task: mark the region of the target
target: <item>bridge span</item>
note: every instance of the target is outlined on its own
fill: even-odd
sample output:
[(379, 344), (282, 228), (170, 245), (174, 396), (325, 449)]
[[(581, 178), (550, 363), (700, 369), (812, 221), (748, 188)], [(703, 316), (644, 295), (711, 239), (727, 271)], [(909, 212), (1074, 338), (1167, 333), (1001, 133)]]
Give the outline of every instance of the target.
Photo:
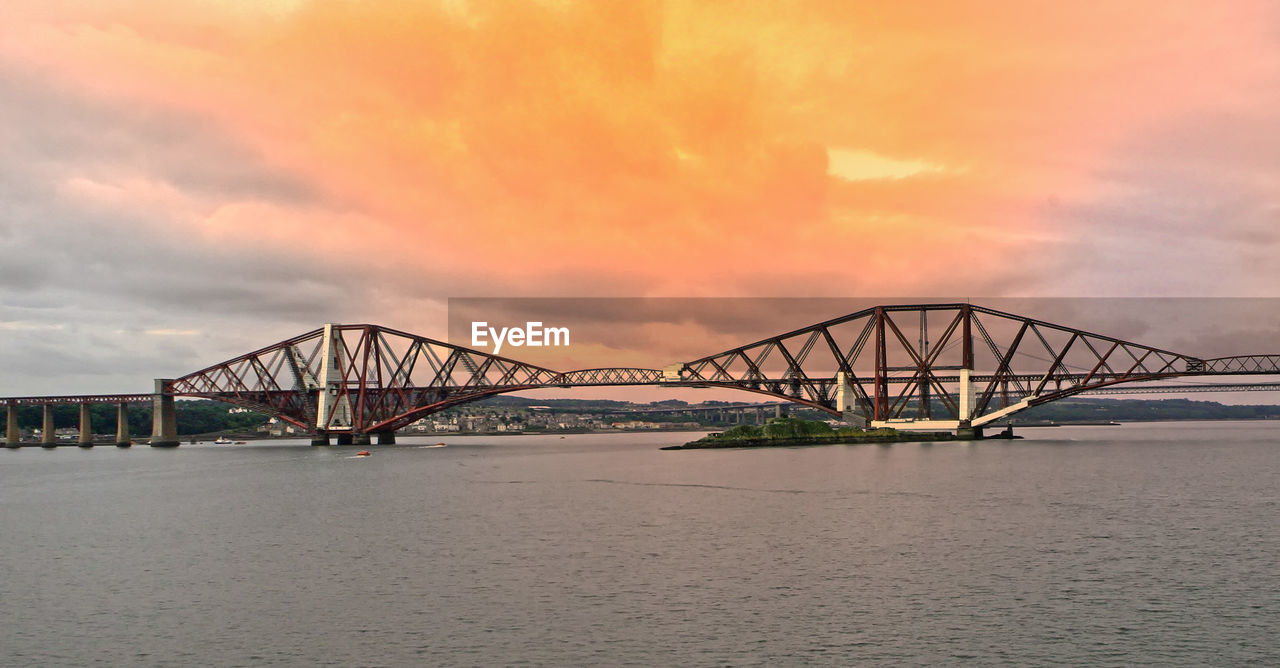
[[(118, 443), (127, 444), (127, 405), (146, 400), (153, 403), (152, 446), (178, 445), (173, 400), (179, 396), (213, 399), (265, 412), (312, 434), (315, 444), (391, 442), (396, 430), (430, 413), (497, 394), (552, 387), (653, 385), (744, 390), (820, 409), (852, 423), (902, 428), (955, 430), (963, 436), (980, 436), (982, 427), (1030, 407), (1083, 393), (1113, 391), (1125, 384), (1191, 377), (1280, 375), (1280, 353), (1208, 358), (1177, 352), (966, 303), (879, 305), (700, 358), (659, 368), (606, 368), (559, 371), (375, 325), (328, 325), (177, 378), (157, 380), (153, 394), (83, 395), (7, 398), (7, 444), (17, 444), (17, 406), (45, 405), (45, 427), (52, 426), (48, 405), (81, 403), (82, 434), (88, 434), (88, 404), (117, 403), (120, 413)], [(1222, 392), (1239, 386), (1217, 383)]]

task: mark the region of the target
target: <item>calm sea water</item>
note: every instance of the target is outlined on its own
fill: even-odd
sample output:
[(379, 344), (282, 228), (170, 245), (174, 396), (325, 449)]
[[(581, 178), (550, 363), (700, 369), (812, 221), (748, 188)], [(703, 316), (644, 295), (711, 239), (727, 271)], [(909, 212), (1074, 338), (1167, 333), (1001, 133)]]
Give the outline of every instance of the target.
[(420, 448), (437, 438), (380, 448), (369, 458), (353, 458), (356, 449), (285, 443), (152, 449), (147, 447), (0, 451), (0, 661), (7, 665), (934, 665), (939, 664), (1280, 665), (1280, 423), (1241, 422), (1026, 429), (1023, 441), (666, 452), (656, 448), (692, 437), (668, 434), (444, 438), (447, 447)]

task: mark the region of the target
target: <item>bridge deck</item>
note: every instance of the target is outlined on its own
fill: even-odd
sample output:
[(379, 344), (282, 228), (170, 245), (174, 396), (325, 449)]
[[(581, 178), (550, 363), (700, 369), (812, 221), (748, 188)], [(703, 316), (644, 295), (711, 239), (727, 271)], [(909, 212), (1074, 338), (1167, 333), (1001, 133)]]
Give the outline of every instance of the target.
[(0, 398), (0, 403), (22, 406), (36, 406), (66, 404), (114, 404), (151, 402), (156, 395), (152, 394), (89, 394), (85, 395), (69, 395), (35, 396)]

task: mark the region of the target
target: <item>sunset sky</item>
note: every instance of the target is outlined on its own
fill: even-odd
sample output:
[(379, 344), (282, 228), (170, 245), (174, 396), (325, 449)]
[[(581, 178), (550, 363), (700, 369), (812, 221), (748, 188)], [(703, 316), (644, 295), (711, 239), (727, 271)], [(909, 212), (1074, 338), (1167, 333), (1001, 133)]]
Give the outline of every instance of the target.
[(0, 37), (0, 395), (148, 391), (151, 378), (185, 373), (330, 322), (371, 322), (443, 338), (448, 297), (1039, 296), (1280, 296), (1280, 5), (1273, 2), (757, 2), (441, 1), (405, 2), (10, 0)]

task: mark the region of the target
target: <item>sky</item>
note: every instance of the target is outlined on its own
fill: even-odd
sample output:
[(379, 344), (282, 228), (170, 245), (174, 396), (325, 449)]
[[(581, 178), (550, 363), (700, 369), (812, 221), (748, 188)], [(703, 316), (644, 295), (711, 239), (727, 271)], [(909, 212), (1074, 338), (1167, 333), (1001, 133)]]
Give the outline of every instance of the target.
[(405, 2), (10, 0), (0, 37), (0, 395), (150, 391), (152, 378), (181, 375), (330, 322), (371, 322), (430, 336), (444, 337), (450, 297), (851, 297), (953, 295), (984, 297), (1280, 297), (1280, 6), (1272, 2), (850, 2), (579, 2), (571, 0)]

